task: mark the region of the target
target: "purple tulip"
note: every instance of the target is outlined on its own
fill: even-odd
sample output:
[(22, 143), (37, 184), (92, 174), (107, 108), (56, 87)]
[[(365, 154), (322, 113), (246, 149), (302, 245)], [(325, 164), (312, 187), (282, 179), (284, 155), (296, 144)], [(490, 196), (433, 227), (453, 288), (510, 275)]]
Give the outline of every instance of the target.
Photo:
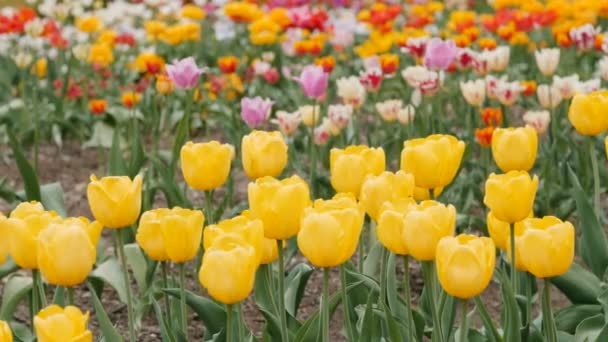
[(258, 96), (254, 98), (245, 97), (241, 99), (241, 117), (249, 127), (254, 128), (259, 126), (267, 120), (270, 115), (272, 106), (275, 103), (269, 99), (263, 99)]
[(309, 98), (313, 99), (317, 99), (324, 96), (328, 85), (329, 74), (325, 72), (321, 66), (313, 65), (309, 65), (304, 67), (299, 78), (295, 78), (302, 88), (305, 95)]
[(429, 68), (445, 70), (449, 67), (455, 58), (458, 51), (458, 48), (453, 40), (443, 40), (439, 38), (433, 38), (427, 42), (426, 50), (424, 56), (424, 65)]
[(175, 84), (178, 88), (187, 89), (192, 89), (198, 84), (201, 74), (205, 72), (206, 68), (200, 68), (197, 66), (193, 57), (189, 57), (179, 60), (174, 60), (172, 64), (166, 65), (166, 70), (169, 77)]

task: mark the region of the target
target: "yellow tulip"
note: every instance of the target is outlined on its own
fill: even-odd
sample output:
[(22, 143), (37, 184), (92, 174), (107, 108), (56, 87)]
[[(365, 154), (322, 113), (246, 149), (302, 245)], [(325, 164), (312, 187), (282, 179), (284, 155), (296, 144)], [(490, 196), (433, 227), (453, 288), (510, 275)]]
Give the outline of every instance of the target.
[(260, 263), (263, 257), (264, 239), (264, 229), (262, 221), (258, 219), (251, 219), (245, 216), (241, 215), (231, 219), (227, 219), (220, 222), (218, 224), (207, 226), (204, 231), (203, 238), (203, 245), (206, 250), (210, 248), (218, 238), (226, 234), (235, 234), (239, 236), (253, 247), (256, 253), (256, 260)]
[(95, 219), (100, 222), (103, 226), (115, 229), (127, 227), (135, 223), (140, 215), (141, 207), (141, 200), (142, 178), (139, 174), (132, 181), (129, 177), (123, 176), (118, 176), (104, 177), (98, 180), (95, 175), (91, 175), (91, 181), (87, 188), (87, 195), (90, 208)]
[(246, 298), (252, 292), (258, 261), (255, 249), (238, 235), (232, 234), (225, 234), (216, 239), (211, 247), (205, 251), (199, 273), (199, 280), (202, 286), (206, 288), (211, 296), (216, 300), (225, 304), (231, 304), (239, 302)]
[(349, 146), (344, 149), (332, 148), (330, 152), (330, 179), (332, 187), (338, 192), (349, 192), (358, 197), (362, 185), (367, 175), (378, 175), (385, 170), (385, 156), (383, 148), (372, 148), (362, 145), (356, 146)]
[(563, 222), (556, 217), (548, 216), (541, 218), (530, 218), (523, 221), (524, 229), (522, 234), (516, 237), (515, 243), (517, 256), (527, 271), (539, 278), (547, 278), (559, 276), (567, 272), (572, 264), (575, 250), (575, 231), (573, 225), (568, 221)]
[(0, 342), (13, 342), (13, 337), (10, 326), (9, 325), (6, 321), (0, 321)]
[(88, 218), (84, 217), (69, 217), (62, 220), (62, 224), (66, 225), (77, 226), (86, 233), (90, 240), (93, 246), (96, 246), (99, 239), (103, 230), (103, 226), (97, 221), (90, 222)]
[[(420, 201), (429, 200), (435, 198), (436, 198), (442, 193), (444, 188), (429, 189), (417, 187), (415, 187), (413, 196), (416, 201)], [(433, 192), (433, 198), (431, 198), (431, 189)]]
[(283, 138), (282, 134), (278, 131), (269, 132), (261, 131), (254, 131), (242, 138), (242, 159), (243, 169), (249, 178), (254, 179), (266, 176), (277, 177), (280, 175), (287, 164), (288, 157), (287, 152), (288, 147)]
[[(268, 238), (264, 236), (262, 244), (262, 255), (261, 259), (260, 264), (267, 264), (271, 263), (278, 258), (278, 249), (277, 240)], [(255, 219), (251, 214), (250, 210), (244, 210), (241, 215), (251, 220)], [(283, 245), (286, 247), (286, 244)], [(262, 226), (263, 228), (263, 223)]]
[(404, 142), (404, 147), (401, 153), (401, 169), (406, 172), (414, 175), (416, 186), (427, 189), (432, 189), (445, 187), (452, 182), (458, 171), (464, 153), (465, 143), (450, 135), (441, 135), (437, 134), (422, 138), (409, 140)]
[(230, 172), (231, 162), (234, 157), (234, 147), (228, 144), (221, 144), (217, 141), (213, 141), (205, 143), (194, 143), (190, 141), (181, 148), (180, 157), (183, 175), (188, 185), (197, 190), (204, 191), (212, 190), (218, 188), (224, 184)]
[(77, 224), (71, 224), (69, 221), (60, 223), (51, 224), (38, 235), (37, 253), (39, 269), (44, 277), (49, 283), (59, 286), (75, 286), (85, 281), (88, 275), (92, 270), (96, 260), (96, 249), (86, 230)]
[(355, 198), (339, 194), (331, 200), (316, 200), (312, 208), (307, 208), (302, 219), (302, 226), (297, 237), (298, 246), (302, 254), (314, 265), (318, 267), (332, 267), (340, 265), (352, 257), (357, 247), (364, 220), (364, 211), (360, 204), (356, 202)]
[(608, 91), (597, 91), (589, 94), (578, 94), (574, 96), (569, 109), (568, 118), (571, 123), (580, 134), (594, 136), (605, 132), (608, 128)]
[(498, 166), (504, 173), (512, 170), (528, 171), (533, 167), (536, 157), (538, 145), (538, 139), (536, 130), (530, 126), (515, 128), (498, 128), (494, 130), (492, 137), (492, 154), (495, 161)]
[(479, 237), (472, 235), (461, 234), (455, 237), (445, 237), (440, 240), (437, 246), (436, 255), (437, 274), (441, 285), (448, 294), (463, 299), (471, 298), (481, 294), (488, 285), (492, 277), (495, 265), (496, 252), (492, 239), (485, 237)]
[[(0, 214), (0, 265), (4, 264), (10, 252), (9, 237), (10, 230), (6, 227), (6, 223), (7, 219), (2, 212)], [(0, 338), (0, 342), (2, 341)]]
[(298, 176), (295, 175), (280, 181), (271, 177), (266, 177), (260, 178), (248, 185), (248, 198), (251, 216), (259, 219), (264, 223), (264, 236), (271, 239), (284, 240), (290, 238), (296, 235), (300, 229), (300, 222), (303, 216), (304, 209), (311, 205), (309, 188), (306, 182)]
[(410, 255), (421, 261), (431, 261), (435, 259), (437, 245), (441, 239), (446, 236), (453, 236), (456, 224), (456, 211), (453, 205), (445, 205), (435, 201), (429, 200), (412, 207), (405, 216), (404, 221), (405, 229), (403, 233), (403, 238)]
[(374, 221), (378, 222), (381, 206), (386, 202), (391, 202), (401, 198), (413, 197), (415, 179), (413, 175), (400, 171), (393, 173), (386, 171), (377, 176), (368, 175), (361, 188), (360, 200), (367, 213)]
[(393, 202), (385, 202), (382, 207), (380, 216), (376, 230), (378, 239), (387, 249), (396, 254), (401, 255), (408, 255), (408, 250), (403, 236), (405, 228), (404, 218), (411, 208), (416, 205), (415, 201), (411, 198), (406, 198)]
[(6, 221), (4, 221), (4, 229), (9, 232), (8, 236), (11, 256), (17, 265), (25, 269), (38, 269), (38, 246), (37, 241), (39, 233), (51, 224), (61, 222), (61, 218), (53, 211), (45, 211), (41, 204), (36, 202), (26, 202), (18, 205)]
[(498, 175), (491, 173), (485, 184), (485, 190), (484, 203), (498, 220), (508, 223), (513, 223), (521, 221), (529, 215), (533, 209), (533, 205), (538, 185), (538, 176), (531, 177), (526, 171), (511, 171), (507, 173)]
[(136, 241), (138, 244), (151, 259), (161, 262), (169, 260), (164, 239), (162, 234), (161, 225), (163, 218), (171, 213), (171, 210), (166, 208), (159, 208), (144, 212), (141, 216), (136, 236)]
[[(487, 215), (487, 226), (488, 232), (490, 236), (495, 243), (496, 247), (504, 251), (508, 251), (508, 244), (510, 237), (510, 224), (499, 220), (495, 217), (491, 211)], [(523, 231), (523, 220), (515, 223), (514, 227), (515, 231), (515, 235), (520, 235)], [(528, 217), (532, 217), (533, 213), (531, 211)]]
[(196, 256), (201, 244), (204, 220), (205, 220), (203, 213), (199, 210), (193, 210), (176, 207), (169, 210), (158, 212), (158, 218), (160, 222), (160, 228), (167, 255), (170, 260), (177, 263), (187, 262)]
[(80, 309), (74, 306), (66, 306), (64, 309), (57, 305), (50, 305), (39, 312), (34, 319), (34, 326), (38, 342), (91, 342), (93, 339), (92, 333), (87, 328), (87, 324), (89, 317), (89, 313), (83, 314)]

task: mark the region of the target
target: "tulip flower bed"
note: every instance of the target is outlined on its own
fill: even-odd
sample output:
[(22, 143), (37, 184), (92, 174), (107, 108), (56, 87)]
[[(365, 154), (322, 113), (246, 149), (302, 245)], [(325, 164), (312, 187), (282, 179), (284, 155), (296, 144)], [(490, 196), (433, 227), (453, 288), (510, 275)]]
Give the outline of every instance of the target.
[(608, 293), (604, 284), (608, 263), (604, 190), (608, 175), (604, 157), (608, 148), (608, 39), (608, 0), (490, 1), (278, 1), (130, 1), (100, 2), (41, 0), (29, 7), (0, 10), (0, 157), (0, 280), (0, 342), (131, 341), (490, 341), (608, 341)]

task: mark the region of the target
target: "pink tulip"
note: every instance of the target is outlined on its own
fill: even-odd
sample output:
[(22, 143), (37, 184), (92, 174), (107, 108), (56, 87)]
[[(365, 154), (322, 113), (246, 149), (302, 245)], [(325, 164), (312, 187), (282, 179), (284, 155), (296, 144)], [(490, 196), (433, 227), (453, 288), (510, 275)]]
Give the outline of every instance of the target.
[(272, 106), (275, 103), (269, 99), (263, 99), (258, 96), (254, 98), (245, 97), (241, 99), (241, 117), (249, 127), (254, 128), (259, 126), (267, 120), (270, 115)]
[(305, 95), (309, 98), (313, 99), (317, 99), (324, 96), (328, 85), (329, 74), (325, 72), (321, 66), (313, 65), (309, 65), (304, 67), (299, 78), (295, 78), (302, 88)]
[(458, 48), (453, 40), (447, 40), (445, 41), (439, 38), (432, 38), (427, 44), (424, 56), (424, 65), (429, 68), (445, 70), (449, 67), (454, 60), (458, 52)]
[(169, 77), (174, 83), (178, 88), (187, 89), (192, 89), (199, 83), (200, 75), (204, 73), (206, 69), (198, 67), (193, 57), (188, 57), (180, 60), (174, 60), (172, 64), (166, 65), (166, 70)]

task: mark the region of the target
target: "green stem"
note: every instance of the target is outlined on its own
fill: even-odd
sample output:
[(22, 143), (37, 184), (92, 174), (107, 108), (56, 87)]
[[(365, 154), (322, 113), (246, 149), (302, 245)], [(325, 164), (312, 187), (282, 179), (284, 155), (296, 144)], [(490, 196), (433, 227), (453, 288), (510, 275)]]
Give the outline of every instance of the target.
[(186, 301), (185, 284), (185, 263), (179, 263), (180, 289), (180, 302), (181, 324), (181, 328), (183, 333), (188, 340), (187, 319)]
[[(309, 147), (310, 163), (309, 178), (311, 194), (313, 199), (316, 197), (316, 188), (315, 184), (316, 170), (316, 148), (314, 142), (314, 124), (310, 126), (309, 139)], [(316, 106), (313, 102), (313, 115), (312, 113), (313, 118), (313, 122), (315, 122), (316, 110)]]
[(242, 302), (240, 302), (236, 304), (236, 309), (238, 317), (237, 325), (238, 337), (240, 341), (245, 339), (243, 328), (245, 324), (244, 319), (242, 308)]
[(517, 277), (516, 260), (516, 256), (515, 233), (515, 226), (512, 222), (510, 225), (510, 236), (511, 268), (511, 285), (513, 289), (514, 293), (517, 293)]
[(550, 292), (551, 288), (551, 283), (550, 278), (544, 278), (544, 284), (542, 306), (543, 324), (545, 331), (545, 335), (547, 338), (546, 342), (558, 342), (556, 325), (554, 319), (551, 306)]
[(37, 282), (38, 298), (40, 305), (41, 309), (46, 307), (48, 305), (46, 295), (44, 284), (42, 280), (41, 275), (39, 271), (38, 270), (35, 274), (36, 279), (37, 277)]
[(413, 313), (411, 299), (410, 277), (409, 262), (409, 255), (404, 255), (404, 293), (407, 311), (408, 323), (408, 341), (415, 341), (415, 325), (413, 317)]
[(386, 283), (387, 263), (388, 251), (386, 248), (382, 247), (381, 259), (380, 278), (379, 285), (380, 283), (380, 297), (379, 299), (380, 303), (380, 307), (384, 307), (383, 306), (386, 302)]
[(498, 342), (502, 342), (502, 338), (495, 325), (485, 305), (479, 296), (476, 296), (474, 299), (476, 307), (479, 311), (481, 319), (486, 327), (491, 327), (490, 332), (492, 335), (494, 341)]
[(129, 334), (129, 340), (132, 342), (136, 342), (135, 328), (133, 312), (133, 302), (131, 284), (129, 275), (127, 267), (127, 263), (126, 258), (124, 251), (123, 230), (127, 228), (116, 229), (117, 234), (117, 238), (118, 246), (117, 250), (119, 258), (121, 263), (123, 275), (123, 279), (126, 285), (127, 303), (128, 324)]
[(467, 299), (463, 299), (464, 300), (461, 300), (462, 304), (461, 309), (461, 320), (460, 335), (459, 342), (463, 342), (467, 341), (468, 337), (467, 335), (468, 329), (468, 319), (467, 315), (468, 305), (468, 301)]
[(323, 275), (322, 298), (321, 303), (322, 315), (322, 342), (329, 342), (329, 284), (330, 268), (327, 267), (323, 269)]
[(226, 341), (228, 342), (232, 342), (234, 341), (233, 334), (233, 305), (231, 304), (227, 304), (226, 307)]
[(73, 286), (68, 286), (66, 288), (68, 295), (68, 304), (73, 306), (76, 305), (75, 300), (75, 291)]
[(284, 242), (281, 240), (277, 240), (278, 250), (278, 261), (279, 265), (278, 284), (278, 305), (280, 325), (281, 341), (288, 342), (289, 340), (287, 328), (287, 322), (285, 310), (284, 295), (285, 294), (284, 285), (285, 272), (284, 267), (284, 252), (282, 244)]
[[(361, 238), (359, 239), (358, 248), (358, 256), (357, 254), (358, 260), (357, 266), (359, 274), (360, 273), (363, 273), (364, 255), (364, 250), (365, 246), (364, 240), (366, 240)], [(365, 230), (365, 226), (364, 224), (363, 231)]]
[(40, 304), (38, 290), (38, 278), (36, 273), (38, 273), (38, 270), (34, 269), (32, 271), (32, 294), (31, 292), (32, 300), (32, 327), (35, 315), (40, 311)]
[(422, 268), (425, 287), (427, 290), (429, 295), (428, 298), (430, 305), (431, 313), (433, 322), (433, 326), (432, 341), (436, 341), (443, 342), (444, 340), (439, 317), (439, 314), (437, 310), (437, 304), (435, 286), (435, 277), (433, 272), (434, 266), (432, 261), (422, 261)]
[(346, 328), (347, 337), (347, 341), (351, 342), (355, 342), (355, 335), (350, 316), (350, 308), (347, 293), (346, 269), (344, 264), (340, 265), (341, 287), (341, 295), (342, 299), (344, 320), (344, 324)]
[(596, 217), (600, 219), (601, 208), (600, 203), (600, 182), (598, 165), (597, 156), (594, 143), (594, 137), (590, 137), (588, 141), (589, 149), (589, 156), (591, 160), (591, 164), (592, 168), (594, 183), (594, 205)]
[(205, 191), (205, 205), (206, 223), (209, 224), (213, 224), (213, 211), (212, 207), (213, 201), (213, 190), (209, 190), (211, 191)]
[[(169, 288), (168, 283), (168, 262), (164, 260), (161, 264), (163, 282), (163, 286), (165, 289)], [(173, 321), (171, 313), (171, 308), (169, 295), (166, 292), (164, 295), (165, 308), (169, 324), (171, 325), (172, 321)]]

